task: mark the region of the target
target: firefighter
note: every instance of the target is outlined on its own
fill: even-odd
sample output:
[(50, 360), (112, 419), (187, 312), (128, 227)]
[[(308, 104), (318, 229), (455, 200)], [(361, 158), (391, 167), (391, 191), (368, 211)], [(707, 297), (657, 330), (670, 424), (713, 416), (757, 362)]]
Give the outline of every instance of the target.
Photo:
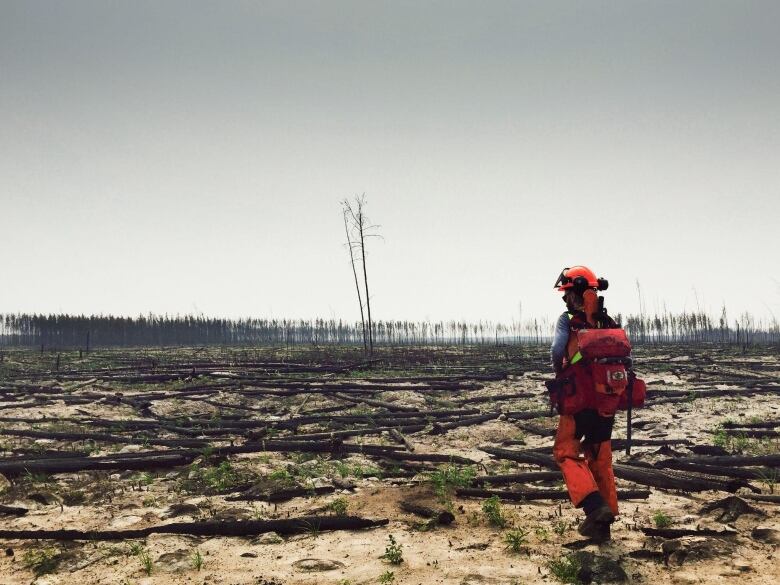
[[(562, 472), (573, 506), (584, 509), (585, 517), (579, 528), (579, 533), (597, 543), (608, 541), (611, 537), (609, 528), (618, 513), (617, 495), (612, 467), (611, 435), (614, 422), (614, 413), (610, 416), (604, 416), (596, 409), (586, 408), (573, 414), (560, 414), (553, 450), (554, 457)], [(558, 378), (565, 372), (576, 368), (581, 356), (578, 349), (576, 330), (578, 323), (586, 327), (616, 327), (615, 322), (602, 311), (595, 320), (594, 313), (586, 312), (587, 299), (596, 297), (595, 290), (606, 290), (607, 284), (605, 280), (597, 278), (593, 271), (583, 266), (575, 266), (563, 270), (555, 286), (560, 291), (564, 292), (563, 299), (567, 308), (557, 322), (551, 350), (553, 367)]]

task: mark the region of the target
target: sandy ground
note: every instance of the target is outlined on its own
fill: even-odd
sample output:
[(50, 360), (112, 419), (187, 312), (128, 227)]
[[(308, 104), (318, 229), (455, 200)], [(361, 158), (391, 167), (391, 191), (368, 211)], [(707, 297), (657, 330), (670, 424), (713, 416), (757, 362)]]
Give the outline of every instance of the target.
[[(69, 543), (2, 541), (0, 585), (34, 584), (244, 584), (271, 585), (400, 583), (405, 584), (511, 584), (556, 583), (548, 562), (572, 551), (564, 545), (581, 540), (575, 528), (583, 515), (568, 502), (502, 503), (510, 525), (528, 532), (519, 554), (506, 549), (505, 530), (490, 526), (477, 499), (453, 498), (454, 524), (425, 529), (420, 518), (400, 510), (398, 501), (429, 489), (419, 481), (382, 480), (370, 477), (353, 479), (356, 488), (325, 496), (296, 499), (273, 506), (259, 502), (228, 502), (221, 496), (187, 495), (174, 489), (186, 470), (157, 472), (147, 485), (139, 484), (136, 473), (104, 474), (98, 489), (112, 495), (95, 504), (66, 505), (57, 501), (42, 503), (25, 497), (3, 498), (3, 503), (26, 506), (32, 511), (22, 518), (0, 517), (3, 528), (125, 528), (150, 526), (170, 521), (164, 517), (171, 504), (191, 504), (190, 512), (177, 517), (175, 522), (205, 518), (256, 518), (293, 516), (319, 511), (338, 498), (346, 498), (350, 515), (389, 519), (389, 525), (375, 529), (298, 535), (283, 539), (272, 535), (248, 538), (201, 538), (153, 534), (133, 548), (131, 542)], [(649, 499), (621, 503), (621, 515), (613, 527), (613, 541), (602, 546), (590, 545), (582, 549), (618, 561), (632, 583), (713, 583), (780, 584), (780, 557), (776, 544), (752, 536), (756, 526), (780, 528), (777, 504), (750, 503), (764, 515), (743, 515), (731, 523), (718, 522), (716, 513), (702, 514), (701, 506), (730, 495), (724, 492), (683, 493), (653, 489)], [(698, 444), (713, 444), (712, 432), (724, 420), (780, 420), (780, 404), (772, 394), (747, 398), (722, 397), (659, 405), (636, 412), (634, 438), (692, 439)], [(523, 437), (527, 447), (551, 445), (552, 439), (521, 431), (510, 421), (498, 420), (436, 436), (417, 434), (410, 437), (418, 452), (454, 453), (473, 458), (494, 473), (514, 473), (532, 468), (493, 458), (477, 448)], [(689, 557), (637, 558), (628, 555), (657, 557), (665, 539), (645, 537), (639, 528), (653, 526), (653, 516), (660, 511), (669, 516), (675, 528), (734, 528), (736, 535), (726, 538), (691, 537), (682, 540)], [(234, 458), (235, 464), (262, 473), (301, 463), (278, 454), (251, 454)], [(540, 389), (539, 372), (487, 385), (475, 395)], [(55, 572), (37, 577), (25, 565), (25, 555), (45, 550), (62, 557)], [(3, 416), (65, 416), (76, 414), (75, 406), (3, 411)], [(403, 562), (394, 566), (382, 557), (391, 534), (402, 547)], [(650, 462), (669, 455), (658, 454), (659, 447), (633, 448), (633, 459)], [(685, 389), (692, 386), (669, 373), (644, 378)], [(94, 474), (58, 475), (59, 484), (94, 483)], [(90, 413), (117, 417), (131, 414), (130, 409), (88, 406)], [(625, 418), (619, 414), (614, 437), (625, 437)], [(515, 407), (543, 406), (540, 400), (516, 400)], [(768, 494), (771, 481), (752, 483)], [(151, 561), (151, 575), (143, 569), (144, 553)], [(556, 419), (539, 419), (534, 424), (553, 426)], [(684, 447), (672, 447), (679, 454), (689, 453)], [(625, 453), (615, 453), (615, 460), (625, 460)], [(352, 463), (371, 463), (353, 456)], [(37, 443), (51, 449), (45, 440)]]

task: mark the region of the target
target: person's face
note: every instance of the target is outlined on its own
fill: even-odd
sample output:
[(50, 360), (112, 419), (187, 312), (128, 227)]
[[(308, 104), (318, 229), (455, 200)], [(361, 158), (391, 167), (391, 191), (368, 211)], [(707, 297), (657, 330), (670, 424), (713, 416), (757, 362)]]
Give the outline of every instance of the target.
[(570, 289), (564, 292), (562, 299), (566, 305), (568, 310), (573, 310), (577, 308), (576, 297), (574, 291)]

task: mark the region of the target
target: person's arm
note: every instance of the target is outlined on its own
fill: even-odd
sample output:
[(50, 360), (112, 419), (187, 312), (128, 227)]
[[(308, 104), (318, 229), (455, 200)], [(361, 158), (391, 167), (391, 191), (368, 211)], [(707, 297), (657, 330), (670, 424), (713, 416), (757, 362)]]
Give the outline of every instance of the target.
[(556, 324), (551, 350), (551, 354), (552, 366), (557, 375), (563, 369), (563, 365), (569, 334), (569, 318), (567, 313), (563, 313), (558, 320)]

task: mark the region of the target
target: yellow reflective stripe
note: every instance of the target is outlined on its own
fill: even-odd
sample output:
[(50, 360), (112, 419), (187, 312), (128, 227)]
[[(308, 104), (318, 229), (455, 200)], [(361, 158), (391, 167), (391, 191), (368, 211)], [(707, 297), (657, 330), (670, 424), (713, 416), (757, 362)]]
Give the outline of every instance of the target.
[(582, 358), (582, 356), (580, 352), (578, 350), (577, 352), (572, 358), (570, 361), (570, 364), (574, 364), (581, 360)]

